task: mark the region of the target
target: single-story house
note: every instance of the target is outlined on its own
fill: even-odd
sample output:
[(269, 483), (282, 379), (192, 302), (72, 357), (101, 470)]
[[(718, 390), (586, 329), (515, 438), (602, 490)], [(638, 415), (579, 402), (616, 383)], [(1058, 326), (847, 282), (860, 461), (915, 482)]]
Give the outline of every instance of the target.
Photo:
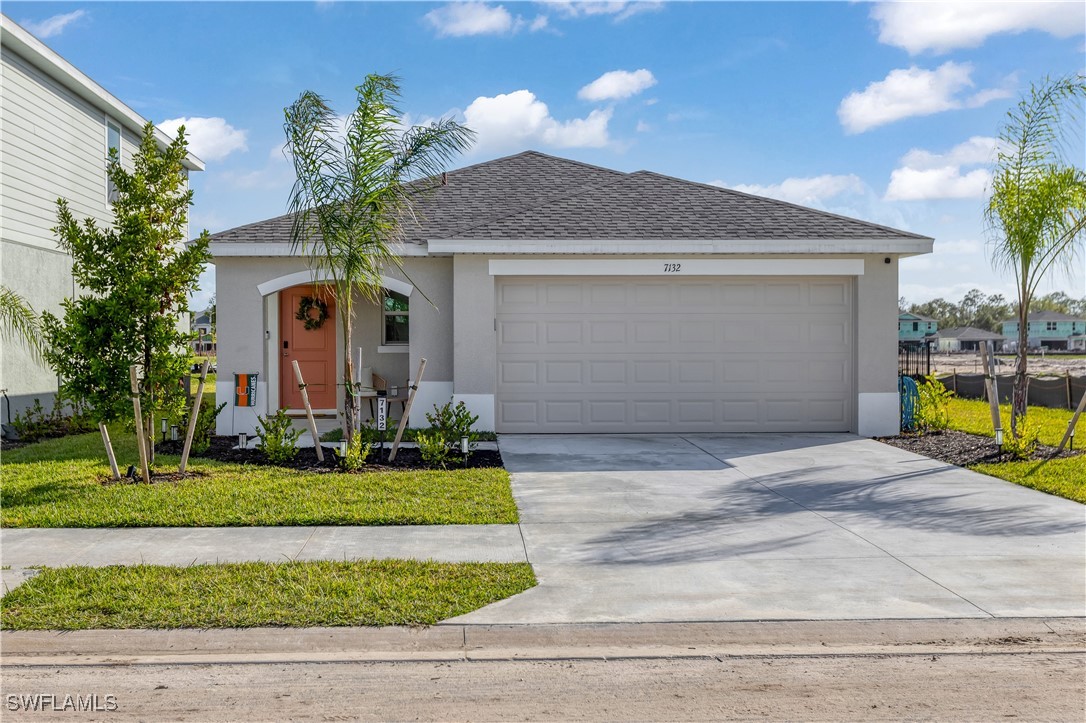
[(1086, 351), (1086, 334), (1078, 334), (1068, 338), (1068, 350), (1075, 351)]
[(995, 351), (1001, 351), (1005, 340), (1003, 336), (989, 331), (972, 327), (957, 327), (938, 331), (936, 337), (939, 351), (946, 352), (978, 351), (981, 344), (989, 341), (993, 342)]
[[(849, 432), (878, 436), (898, 431), (897, 339), (894, 333), (900, 257), (932, 252), (932, 238), (808, 208), (645, 171), (625, 173), (530, 151), (451, 171), (406, 228), (406, 240), (398, 249), (404, 268), (386, 270), (384, 304), (360, 301), (350, 348), (353, 358), (394, 385), (407, 383), (424, 357), (427, 363), (409, 423), (421, 426), (434, 404), (460, 399), (480, 417), (477, 427), (505, 433), (724, 432)], [(313, 405), (328, 417), (342, 412), (342, 346), (334, 299), (324, 293), (322, 309), (315, 301), (326, 278), (315, 275), (290, 247), (291, 216), (282, 216), (213, 234), (219, 338), (217, 399), (229, 405), (218, 418), (218, 433), (253, 432), (257, 415), (301, 405), (290, 363), (299, 360)], [(255, 406), (234, 408), (233, 374), (257, 374)], [(307, 330), (298, 312), (327, 322)]]

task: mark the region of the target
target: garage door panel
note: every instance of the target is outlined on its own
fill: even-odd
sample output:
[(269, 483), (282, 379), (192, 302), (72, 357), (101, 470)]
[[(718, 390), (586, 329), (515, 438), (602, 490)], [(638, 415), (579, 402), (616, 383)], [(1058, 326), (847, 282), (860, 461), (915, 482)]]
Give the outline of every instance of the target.
[(852, 285), (849, 279), (586, 279), (568, 280), (517, 278), (498, 282), (498, 431), (513, 432), (732, 431), (848, 431), (853, 405)]

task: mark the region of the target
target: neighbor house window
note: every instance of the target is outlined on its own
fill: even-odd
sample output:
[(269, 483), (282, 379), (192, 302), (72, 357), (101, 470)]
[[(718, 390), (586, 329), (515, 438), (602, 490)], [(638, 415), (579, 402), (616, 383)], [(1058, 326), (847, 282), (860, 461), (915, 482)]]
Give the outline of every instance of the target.
[(1057, 322), (1053, 321), (1047, 321), (1046, 324), (1046, 331), (1049, 331), (1053, 332), (1057, 330)]
[[(119, 158), (122, 141), (120, 127), (110, 121), (107, 121), (107, 134), (106, 157), (107, 165), (109, 160), (112, 149), (116, 149)], [(106, 187), (107, 193), (107, 202), (112, 203), (117, 199), (117, 191), (112, 180), (109, 178), (107, 173)]]
[(383, 344), (388, 345), (405, 344), (409, 343), (409, 304), (407, 296), (386, 289), (383, 306), (384, 324)]
[(913, 331), (918, 331), (919, 329), (919, 322), (913, 322)]

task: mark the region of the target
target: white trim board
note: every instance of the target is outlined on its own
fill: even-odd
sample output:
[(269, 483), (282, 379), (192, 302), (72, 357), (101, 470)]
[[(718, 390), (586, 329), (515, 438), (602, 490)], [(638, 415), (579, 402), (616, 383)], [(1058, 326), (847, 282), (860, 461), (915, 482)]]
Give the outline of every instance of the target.
[(529, 239), (496, 240), (484, 239), (433, 239), (426, 242), (430, 254), (515, 254), (519, 255), (542, 254), (583, 255), (648, 254), (659, 256), (663, 248), (674, 254), (729, 254), (888, 254), (904, 256), (932, 253), (933, 239), (855, 239), (707, 240), (609, 239), (563, 240)]
[[(326, 272), (319, 272), (307, 270), (288, 274), (268, 280), (257, 285), (258, 292), (265, 297), (275, 292), (302, 284), (328, 282), (333, 281), (331, 275)], [(414, 290), (413, 286), (405, 282), (389, 277), (381, 276), (381, 284), (383, 288), (399, 293), (405, 296), (410, 296)]]
[[(305, 254), (301, 250), (294, 248), (292, 244), (285, 242), (234, 242), (214, 241), (209, 244), (209, 250), (213, 257), (291, 257), (304, 258)], [(395, 244), (391, 247), (394, 255), (402, 257), (422, 257), (428, 255), (427, 250), (422, 246), (415, 244)]]
[(689, 276), (859, 276), (864, 274), (864, 261), (860, 259), (714, 259), (677, 257), (654, 259), (518, 259), (493, 260), (489, 261), (489, 275), (494, 276), (661, 276), (666, 277)]

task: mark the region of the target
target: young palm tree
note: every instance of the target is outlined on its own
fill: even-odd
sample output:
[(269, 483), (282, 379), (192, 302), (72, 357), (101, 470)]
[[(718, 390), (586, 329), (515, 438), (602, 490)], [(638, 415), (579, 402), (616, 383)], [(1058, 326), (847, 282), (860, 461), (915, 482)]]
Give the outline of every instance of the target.
[(293, 217), (292, 246), (305, 254), (313, 271), (324, 273), (332, 279), (344, 347), (345, 435), (349, 442), (354, 434), (353, 364), (350, 349), (355, 294), (378, 303), (382, 299), (381, 274), (385, 268), (401, 265), (394, 246), (404, 238), (403, 223), (412, 218), (419, 195), (439, 184), (440, 175), (453, 158), (471, 146), (474, 132), (448, 118), (404, 130), (397, 103), (401, 95), (397, 77), (389, 75), (370, 75), (356, 88), (357, 108), (345, 119), (338, 117), (322, 97), (308, 90), (285, 110), (286, 151), (292, 156), (296, 177), (289, 204)]
[(0, 337), (6, 341), (20, 339), (30, 352), (34, 360), (40, 362), (42, 358), (42, 344), (39, 318), (27, 301), (17, 293), (5, 286), (0, 286)]
[(989, 201), (985, 213), (991, 234), (992, 261), (996, 267), (1012, 273), (1016, 283), (1018, 302), (1018, 347), (1013, 386), (1011, 428), (1016, 439), (1023, 433), (1019, 422), (1026, 416), (1028, 383), (1027, 369), (1028, 313), (1040, 282), (1052, 268), (1071, 269), (1080, 250), (1086, 222), (1086, 172), (1066, 161), (1063, 141), (1070, 128), (1077, 128), (1082, 99), (1086, 97), (1086, 85), (1082, 76), (1067, 76), (1031, 86), (1030, 93), (1011, 110), (999, 134), (1000, 146)]

